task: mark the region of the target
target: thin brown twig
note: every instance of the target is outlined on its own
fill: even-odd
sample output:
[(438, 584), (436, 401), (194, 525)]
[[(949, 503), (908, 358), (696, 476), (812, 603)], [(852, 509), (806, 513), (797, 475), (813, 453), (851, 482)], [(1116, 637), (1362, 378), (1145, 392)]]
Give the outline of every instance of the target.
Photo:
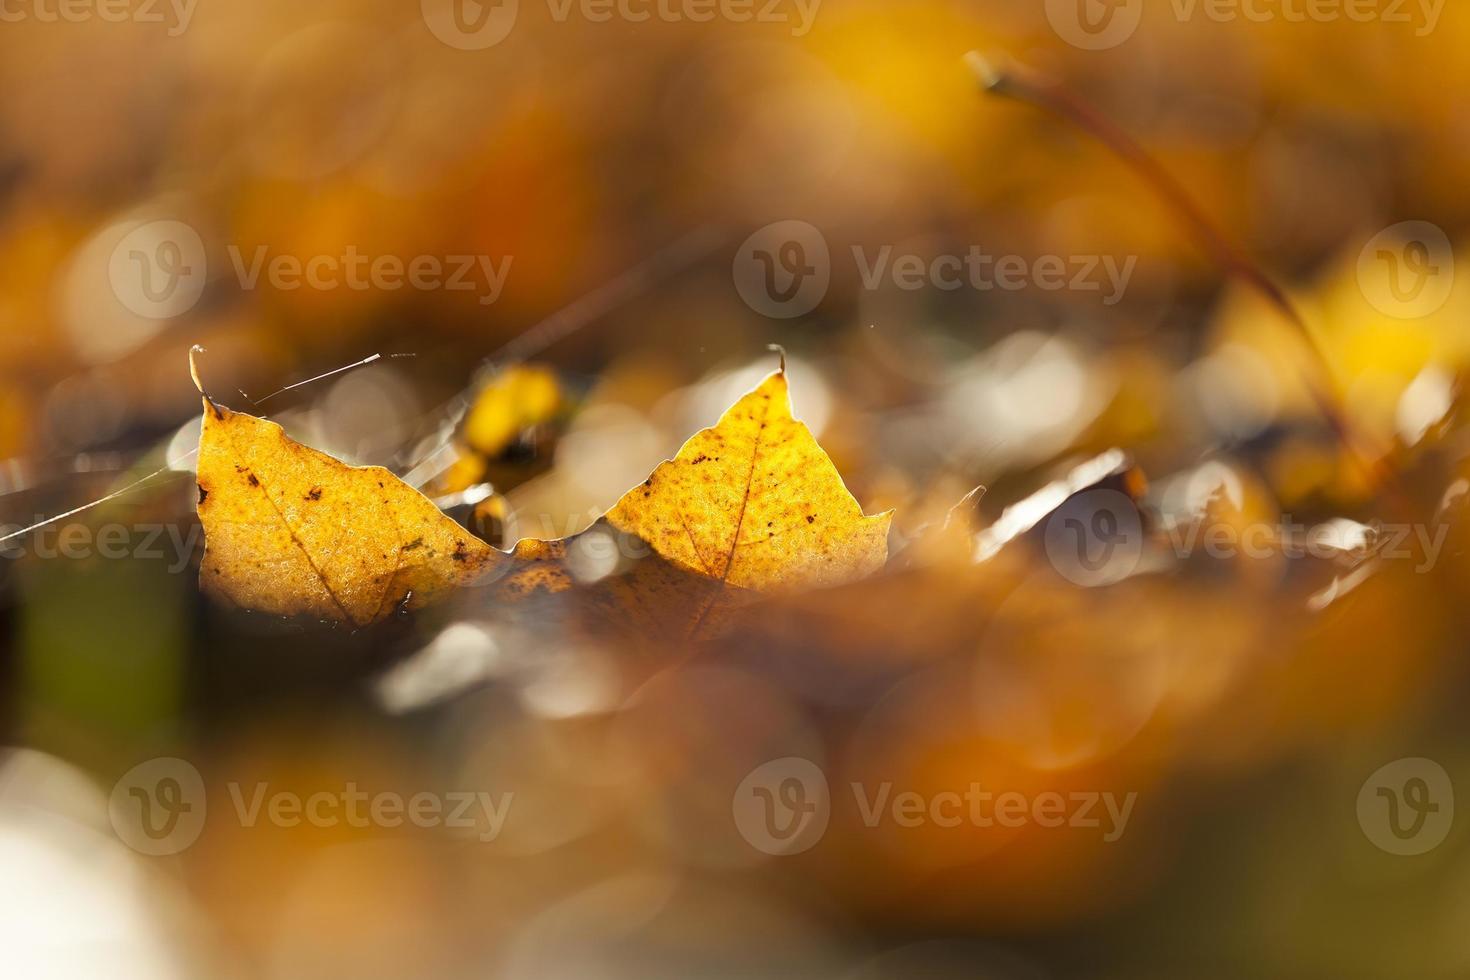
[(1180, 219), (1198, 245), (1222, 270), (1250, 285), (1293, 326), (1312, 358), (1317, 376), (1303, 379), (1327, 425), (1376, 488), (1393, 481), (1379, 461), (1381, 457), (1353, 427), (1342, 409), (1342, 399), (1328, 360), (1301, 313), (1278, 284), (1263, 269), (1222, 235), (1175, 177), (1134, 140), (1109, 119), (1073, 95), (1062, 84), (1017, 65), (999, 66), (973, 50), (965, 57), (986, 92), (1036, 106), (1060, 118), (1097, 139), (1138, 174)]

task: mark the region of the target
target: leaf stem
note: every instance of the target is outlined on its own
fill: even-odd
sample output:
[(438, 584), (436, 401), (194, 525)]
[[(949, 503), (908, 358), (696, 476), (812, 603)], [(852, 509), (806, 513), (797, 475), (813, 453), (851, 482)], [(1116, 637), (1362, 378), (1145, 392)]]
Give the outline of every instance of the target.
[(189, 351), (189, 365), (191, 378), (197, 389), (218, 419), (223, 417), (218, 407), (203, 386), (197, 363), (197, 356), (206, 352), (206, 348), (199, 344), (193, 344)]

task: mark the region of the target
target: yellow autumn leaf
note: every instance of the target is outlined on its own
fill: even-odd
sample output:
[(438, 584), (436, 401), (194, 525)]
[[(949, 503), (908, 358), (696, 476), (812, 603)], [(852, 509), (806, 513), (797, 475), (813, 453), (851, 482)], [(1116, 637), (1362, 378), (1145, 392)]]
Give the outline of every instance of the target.
[(777, 371), (732, 406), (715, 425), (692, 436), (673, 459), (660, 464), (643, 484), (626, 493), (605, 517), (613, 528), (639, 536), (675, 565), (736, 587), (765, 592), (839, 584), (874, 573), (885, 564), (891, 512), (867, 517), (805, 424), (793, 418), (785, 372)]
[(786, 375), (778, 370), (726, 411), (716, 425), (692, 436), (673, 459), (664, 462), (589, 529), (571, 538), (557, 541), (522, 540), (514, 551), (518, 564), (498, 587), (501, 596), (515, 601), (538, 593), (575, 592), (575, 598), (596, 626), (617, 625), (669, 641), (685, 641), (720, 631), (735, 610), (760, 596), (838, 585), (868, 576), (885, 566), (891, 512), (867, 517), (808, 428), (792, 416)]
[(198, 462), (199, 514), (207, 546), (201, 566), (201, 585), (207, 594), (242, 608), (280, 615), (299, 615), (363, 626), (386, 617), (398, 607), (419, 608), (509, 559), (450, 520), (428, 499), (381, 467), (353, 467), (289, 439), (278, 424), (216, 406), (206, 398)]

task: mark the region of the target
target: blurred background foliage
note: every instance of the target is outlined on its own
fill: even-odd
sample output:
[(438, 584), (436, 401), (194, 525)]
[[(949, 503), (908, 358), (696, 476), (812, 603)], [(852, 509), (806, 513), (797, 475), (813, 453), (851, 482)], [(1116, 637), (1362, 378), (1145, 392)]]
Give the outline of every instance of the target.
[[(1384, 229), (1412, 219), (1439, 227), (1462, 260), (1470, 243), (1468, 11), (1450, 2), (1432, 32), (1394, 23), (1182, 20), (1156, 3), (1124, 45), (1086, 52), (1059, 39), (1042, 4), (1007, 0), (824, 0), (804, 36), (785, 23), (594, 22), (523, 1), (514, 31), (488, 51), (460, 51), (435, 39), (415, 5), (372, 0), (203, 4), (176, 37), (162, 23), (0, 23), (0, 518), (20, 527), (168, 470), (73, 522), (167, 526), (160, 557), (45, 559), (34, 546), (2, 568), (0, 848), (8, 874), (0, 936), (27, 976), (937, 976), (1459, 977), (1469, 964), (1470, 848), (1461, 825), (1430, 855), (1393, 858), (1365, 839), (1353, 807), (1362, 780), (1391, 759), (1427, 755), (1469, 785), (1463, 713), (1465, 421), (1458, 391), (1470, 357), (1470, 286), (1462, 273), (1422, 316), (1387, 316), (1361, 255)], [(242, 410), (270, 392), (380, 353), (369, 365), (274, 396), (266, 410), (301, 440), (349, 461), (393, 466), (492, 542), (575, 533), (774, 366), (769, 342), (789, 350), (795, 404), (869, 513), (897, 507), (894, 570), (876, 581), (771, 602), (754, 621), (697, 655), (464, 605), (358, 636), (224, 616), (197, 598), (191, 462), (199, 409), (184, 354), (196, 342), (210, 393)], [(1449, 533), (1433, 569), (1363, 556), (1169, 560), (1103, 589), (1059, 578), (1032, 535), (1007, 536), (986, 562), (936, 547), (932, 530), (971, 487), (983, 483), (982, 529), (1083, 460), (1117, 445), (1150, 477), (1136, 492), (1159, 526), (1204, 507), (1222, 523), (1414, 522)], [(755, 765), (789, 754), (817, 759), (835, 788), (860, 779), (931, 792), (976, 781), (1018, 790), (1138, 792), (1133, 824), (1115, 844), (1073, 830), (863, 827), (840, 815), (818, 848), (778, 860), (747, 847), (729, 818), (730, 791)], [(1309, 341), (1259, 295), (1212, 264), (1146, 182), (1092, 138), (1028, 104), (984, 96), (961, 57), (972, 48), (1056, 78), (1142, 144), (1187, 190), (1217, 230), (1282, 284), (1308, 324)], [(490, 845), (418, 830), (243, 828), (227, 817), (230, 781), (310, 792), (351, 782), (388, 791), (514, 790), (504, 834)], [(901, 253), (1136, 257), (1127, 292), (865, 288), (852, 248)], [(242, 287), (230, 255), (511, 256), (497, 301), (451, 290)], [(140, 858), (111, 835), (105, 794), (135, 762), (171, 754), (202, 770), (216, 817), (181, 856)], [(832, 250), (832, 284), (811, 314), (772, 320), (744, 305), (731, 275), (736, 247), (759, 226), (790, 218), (816, 225)], [(197, 228), (210, 270), (199, 303), (174, 317), (139, 316), (108, 285), (113, 251), (130, 228), (159, 219)], [(520, 350), (528, 329), (570, 308), (576, 328)], [(1316, 397), (1324, 391), (1358, 443), (1346, 448)], [(507, 343), (535, 364), (498, 372)]]

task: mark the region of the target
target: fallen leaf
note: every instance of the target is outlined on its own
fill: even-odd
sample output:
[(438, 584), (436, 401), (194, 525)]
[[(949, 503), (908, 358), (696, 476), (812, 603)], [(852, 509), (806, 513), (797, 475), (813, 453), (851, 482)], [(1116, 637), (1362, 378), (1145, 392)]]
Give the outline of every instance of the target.
[[(584, 584), (579, 597), (600, 622), (616, 621), (675, 640), (713, 633), (730, 610), (763, 594), (788, 593), (843, 584), (871, 575), (885, 566), (891, 512), (867, 517), (806, 425), (792, 417), (786, 375), (778, 370), (729, 408), (715, 426), (691, 436), (675, 457), (659, 465), (646, 481), (626, 493), (593, 527), (565, 541), (521, 541), (515, 550), (518, 566), (499, 588), (512, 597), (562, 592)], [(597, 562), (578, 562), (579, 552), (609, 554), (610, 548), (621, 558), (613, 569), (604, 571)], [(591, 582), (580, 569), (590, 565), (599, 570)], [(653, 554), (638, 556), (640, 542)]]
[(445, 516), (431, 501), (381, 467), (353, 467), (289, 439), (278, 424), (213, 405), (206, 397), (198, 463), (199, 514), (207, 546), (201, 566), (201, 585), (207, 594), (240, 607), (270, 614), (314, 617), (361, 627), (382, 619), (401, 606), (410, 609), (427, 605), (446, 592), (471, 581), (508, 559)]
[(735, 587), (767, 592), (834, 585), (866, 576), (882, 568), (887, 558), (887, 538), (892, 512), (867, 517), (805, 424), (792, 417), (786, 375), (778, 370), (730, 408), (715, 426), (690, 437), (674, 459), (661, 463), (644, 483), (625, 494), (605, 517), (613, 528), (639, 536), (675, 565)]

